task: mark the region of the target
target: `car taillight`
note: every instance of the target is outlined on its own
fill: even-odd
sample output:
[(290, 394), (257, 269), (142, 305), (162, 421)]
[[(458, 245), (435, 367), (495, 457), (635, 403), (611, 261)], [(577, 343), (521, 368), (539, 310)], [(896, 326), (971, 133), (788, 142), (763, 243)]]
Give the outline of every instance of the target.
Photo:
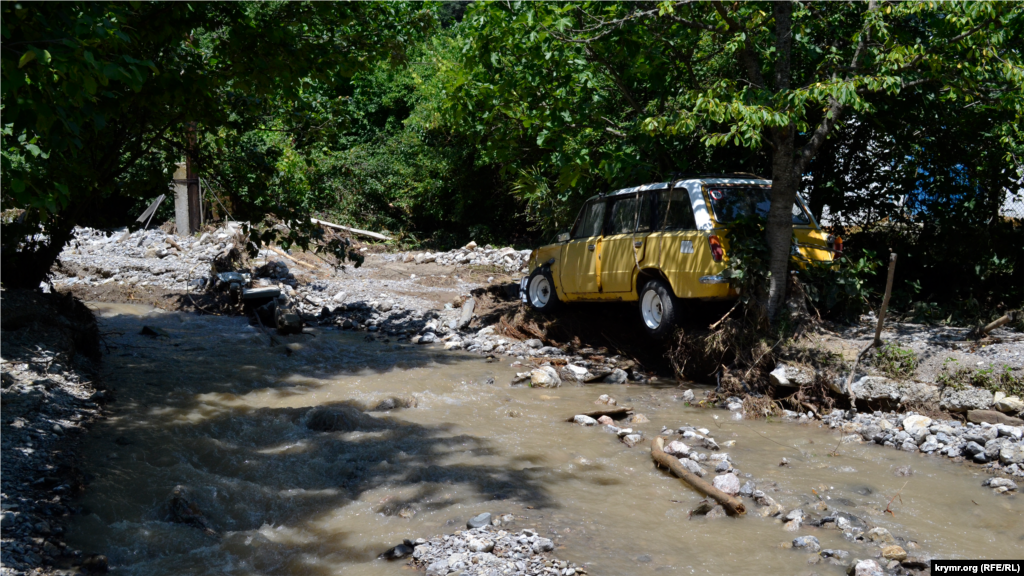
[(708, 238), (713, 258), (715, 262), (721, 262), (725, 253), (720, 239), (717, 235), (713, 235)]

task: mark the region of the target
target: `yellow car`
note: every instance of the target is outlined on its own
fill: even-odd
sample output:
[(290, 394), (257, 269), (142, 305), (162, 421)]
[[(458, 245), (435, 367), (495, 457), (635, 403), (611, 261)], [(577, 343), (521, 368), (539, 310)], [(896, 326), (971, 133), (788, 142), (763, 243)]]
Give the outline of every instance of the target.
[[(726, 235), (730, 223), (747, 214), (768, 215), (771, 180), (727, 177), (689, 179), (643, 185), (588, 198), (570, 232), (559, 235), (557, 242), (532, 251), (529, 262), (530, 275), (520, 282), (521, 299), (536, 309), (549, 312), (561, 302), (636, 301), (646, 330), (656, 338), (670, 335), (680, 315), (679, 299), (726, 300), (739, 296), (722, 275), (728, 264)], [(830, 262), (834, 256), (830, 238), (824, 234), (799, 196), (793, 207), (794, 242), (793, 255), (805, 260)]]

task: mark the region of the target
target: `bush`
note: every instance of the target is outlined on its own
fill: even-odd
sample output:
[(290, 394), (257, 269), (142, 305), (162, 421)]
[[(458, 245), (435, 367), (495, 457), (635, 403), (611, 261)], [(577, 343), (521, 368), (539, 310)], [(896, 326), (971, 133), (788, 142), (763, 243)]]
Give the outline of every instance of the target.
[(876, 351), (872, 361), (874, 366), (891, 378), (899, 380), (907, 379), (913, 376), (919, 363), (916, 353), (912, 350), (901, 347), (897, 344), (890, 342), (885, 344)]

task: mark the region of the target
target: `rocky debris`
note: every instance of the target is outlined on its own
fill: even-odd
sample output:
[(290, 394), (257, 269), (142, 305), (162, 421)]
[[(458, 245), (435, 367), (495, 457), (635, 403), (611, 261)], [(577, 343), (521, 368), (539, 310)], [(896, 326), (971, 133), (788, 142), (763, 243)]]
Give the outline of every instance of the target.
[(402, 253), (398, 256), (404, 261), (418, 264), (435, 263), (448, 266), (492, 266), (498, 268), (507, 273), (526, 273), (528, 269), (528, 261), (531, 250), (516, 250), (510, 247), (498, 248), (488, 245), (480, 247), (474, 241), (461, 248), (445, 252)]
[(585, 568), (574, 563), (560, 560), (549, 555), (555, 548), (553, 540), (540, 536), (534, 529), (527, 529), (517, 532), (504, 530), (499, 527), (488, 525), (426, 540), (416, 540), (411, 563), (414, 567), (426, 570), (427, 576), (447, 576), (454, 573), (463, 576), (489, 576), (493, 574), (510, 574), (532, 576), (555, 574), (566, 576), (586, 573)]
[(942, 393), (940, 399), (940, 407), (945, 410), (952, 412), (966, 412), (970, 410), (983, 410), (992, 407), (994, 402), (994, 397), (993, 393), (987, 390), (979, 388), (966, 388), (958, 390), (948, 386)]
[[(832, 428), (841, 429), (844, 433), (857, 434), (866, 442), (872, 442), (891, 448), (960, 460), (969, 460), (1010, 476), (1024, 477), (1024, 423), (1013, 425), (1002, 423), (991, 424), (987, 421), (962, 423), (957, 420), (936, 420), (913, 413), (902, 414), (877, 412), (870, 414), (853, 414), (836, 410), (822, 419)], [(993, 420), (998, 421), (1009, 417), (999, 412), (987, 411), (982, 416), (994, 416)], [(978, 411), (972, 411), (967, 414), (978, 419)]]
[(3, 357), (0, 361), (2, 381), (0, 421), (0, 470), (0, 499), (2, 534), (0, 538), (0, 563), (3, 576), (54, 573), (57, 564), (80, 564), (85, 554), (66, 545), (63, 539), (68, 517), (76, 511), (71, 500), (84, 488), (85, 481), (76, 461), (79, 440), (103, 412), (102, 405), (113, 396), (101, 389), (95, 362), (98, 357), (99, 335), (93, 316), (81, 303), (68, 297), (31, 291), (5, 289), (2, 293), (2, 327)]
[(799, 387), (812, 384), (815, 378), (815, 373), (813, 370), (801, 367), (789, 366), (780, 363), (769, 375), (770, 382), (776, 386), (781, 387)]

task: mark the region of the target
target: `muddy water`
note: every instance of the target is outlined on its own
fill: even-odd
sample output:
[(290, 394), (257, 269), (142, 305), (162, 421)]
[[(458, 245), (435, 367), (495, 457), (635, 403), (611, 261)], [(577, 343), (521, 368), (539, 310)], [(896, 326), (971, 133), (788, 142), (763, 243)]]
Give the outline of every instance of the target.
[[(603, 431), (566, 424), (564, 418), (591, 409), (598, 394), (607, 393), (647, 414), (652, 422), (638, 426), (651, 436), (665, 426), (707, 426), (719, 442), (737, 441), (729, 451), (737, 467), (764, 485), (775, 481), (780, 491), (767, 491), (787, 507), (813, 508), (818, 492), (833, 509), (846, 510), (919, 543), (921, 553), (938, 557), (1000, 558), (1013, 556), (1024, 544), (1019, 498), (996, 497), (980, 487), (981, 475), (948, 462), (867, 445), (842, 445), (834, 458), (836, 433), (810, 426), (731, 420), (725, 411), (692, 409), (675, 400), (675, 387), (606, 385), (543, 390), (507, 387), (513, 371), (506, 360), (490, 363), (479, 356), (366, 340), (360, 335), (329, 330), (288, 338), (289, 345), (270, 348), (267, 337), (241, 320), (167, 313), (139, 307), (96, 305), (107, 340), (106, 379), (116, 393), (114, 416), (92, 432), (84, 458), (93, 481), (78, 503), (85, 510), (69, 533), (69, 544), (90, 553), (105, 553), (117, 574), (401, 574), (401, 565), (374, 559), (378, 553), (403, 539), (451, 533), (480, 511), (515, 514), (515, 527), (535, 527), (555, 538), (559, 557), (591, 565), (591, 573), (790, 574), (809, 572), (806, 554), (777, 546), (800, 534), (814, 534), (825, 548), (841, 548), (866, 558), (875, 551), (844, 540), (839, 532), (805, 527), (795, 534), (784, 532), (775, 520), (756, 517), (710, 520), (687, 517), (700, 498), (652, 465), (647, 447), (628, 448)], [(371, 406), (390, 396), (415, 396), (418, 407), (362, 415), (348, 431), (314, 432), (305, 425), (310, 407), (340, 403)], [(183, 485), (219, 535), (213, 538), (192, 527), (166, 522), (168, 497), (175, 485)], [(911, 478), (896, 478), (891, 470), (908, 463), (916, 470)], [(161, 329), (166, 337), (139, 336), (143, 324)], [(839, 567), (814, 566), (819, 574), (841, 574)], [(883, 512), (892, 496), (903, 487), (890, 515)]]

